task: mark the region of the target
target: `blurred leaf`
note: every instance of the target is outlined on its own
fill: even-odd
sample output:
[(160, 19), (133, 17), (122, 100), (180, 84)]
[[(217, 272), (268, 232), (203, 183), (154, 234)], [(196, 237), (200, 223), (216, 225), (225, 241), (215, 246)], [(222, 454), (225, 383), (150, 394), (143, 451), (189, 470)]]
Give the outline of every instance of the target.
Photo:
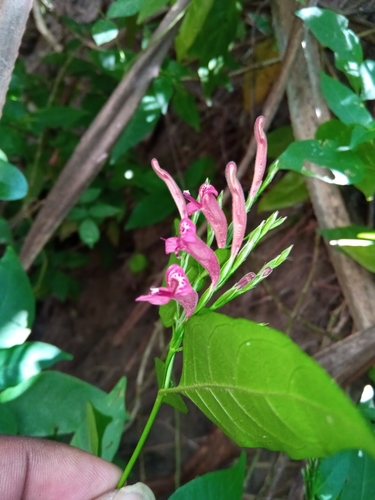
[(115, 39), (118, 35), (119, 31), (115, 23), (106, 19), (100, 19), (95, 22), (92, 28), (92, 35), (95, 42), (98, 46), (107, 43)]
[(147, 196), (138, 202), (131, 213), (125, 227), (128, 230), (152, 225), (160, 222), (175, 211), (175, 203), (167, 190), (163, 190)]
[(170, 1), (168, 0), (143, 0), (140, 7), (139, 14), (137, 21), (138, 24), (141, 24), (146, 18), (159, 11), (162, 7)]
[(32, 341), (34, 342), (26, 342), (21, 345), (17, 345), (9, 348), (0, 349), (0, 390), (16, 385), (39, 373), (43, 370), (62, 360), (70, 360), (74, 358), (71, 355), (63, 351), (52, 345), (42, 342)]
[(238, 461), (233, 467), (226, 469), (205, 474), (191, 481), (177, 489), (168, 500), (241, 500), (243, 497), (243, 488), (245, 477), (246, 456), (243, 452)]
[[(353, 184), (361, 181), (367, 166), (360, 157), (359, 155), (352, 151), (341, 150), (337, 150), (328, 143), (322, 143), (316, 140), (293, 141), (279, 158), (279, 168), (284, 169), (293, 170), (308, 176), (315, 177), (330, 183), (335, 183), (340, 185)], [(328, 169), (333, 174), (325, 173), (323, 169), (321, 173), (314, 173), (304, 166), (305, 159), (315, 164)]]
[(59, 106), (51, 106), (51, 107), (38, 110), (31, 115), (32, 122), (34, 130), (41, 132), (45, 128), (69, 128), (74, 126), (82, 117), (86, 115), (86, 111), (84, 110), (69, 107)]
[(358, 189), (362, 191), (368, 201), (370, 201), (373, 199), (375, 192), (375, 141), (369, 141), (371, 142), (362, 143), (356, 148), (359, 156), (366, 165), (364, 172), (363, 178), (358, 182), (354, 184)]
[(147, 268), (149, 264), (149, 262), (147, 258), (144, 254), (140, 253), (136, 253), (131, 256), (131, 257), (129, 261), (129, 267), (132, 273), (136, 274), (141, 272)]
[[(340, 121), (336, 119), (332, 119), (328, 121), (321, 124), (318, 128), (315, 135), (315, 139), (322, 141), (331, 141), (332, 144), (337, 147), (344, 146), (349, 146), (353, 129), (353, 125), (346, 125)], [(365, 128), (361, 126), (365, 131)]]
[[(168, 404), (180, 412), (185, 414), (188, 413), (188, 409), (185, 403), (180, 395), (176, 394), (167, 394), (163, 399), (163, 403)], [(155, 366), (155, 370), (157, 379), (158, 387), (161, 388), (163, 383), (164, 376), (165, 370), (165, 363), (159, 358), (154, 358)], [(173, 384), (170, 386), (173, 387)]]
[(211, 182), (214, 177), (216, 172), (216, 167), (214, 159), (211, 157), (201, 157), (191, 163), (188, 167), (185, 173), (185, 182), (188, 189), (198, 188), (202, 184), (206, 181), (207, 177)]
[(25, 141), (23, 136), (18, 131), (11, 127), (7, 125), (0, 122), (0, 148), (9, 156), (13, 156), (22, 157), (26, 154), (27, 150), (27, 145)]
[(143, 0), (115, 0), (110, 6), (107, 13), (107, 16), (109, 19), (114, 18), (123, 17), (127, 17), (135, 15), (139, 10)]
[(121, 209), (117, 207), (107, 204), (103, 203), (99, 203), (99, 204), (94, 205), (88, 210), (91, 217), (103, 218), (110, 217), (111, 217), (120, 213), (121, 213)]
[(152, 87), (153, 93), (157, 102), (158, 102), (161, 113), (164, 115), (167, 113), (169, 103), (172, 97), (173, 93), (173, 86), (171, 77), (165, 74), (164, 74), (155, 79), (154, 79)]
[(98, 226), (92, 219), (88, 218), (82, 221), (79, 227), (79, 235), (82, 241), (87, 244), (91, 249), (100, 238), (100, 232)]
[(49, 283), (50, 289), (53, 295), (63, 302), (69, 297), (77, 297), (80, 289), (79, 282), (71, 276), (64, 272), (55, 269), (51, 269), (50, 271), (46, 273), (45, 280)]
[(194, 98), (191, 93), (186, 90), (182, 87), (176, 87), (175, 92), (172, 99), (172, 105), (177, 115), (185, 122), (193, 128), (196, 132), (200, 132), (200, 117), (196, 102)]
[(20, 432), (18, 432), (17, 422), (15, 417), (12, 411), (5, 405), (0, 403), (0, 429), (2, 434), (9, 435), (16, 435)]
[(25, 177), (20, 170), (11, 164), (6, 161), (0, 160), (0, 200), (16, 200), (24, 198), (26, 196), (28, 189), (28, 184)]
[(78, 207), (74, 207), (69, 213), (67, 217), (70, 220), (79, 220), (87, 218), (89, 215), (89, 210), (87, 209), (88, 208), (76, 206)]
[(336, 67), (346, 73), (350, 80), (356, 91), (360, 91), (360, 77), (359, 79), (360, 66), (363, 60), (363, 53), (361, 44), (359, 38), (352, 30), (348, 29), (348, 19), (340, 14), (337, 14), (331, 10), (314, 7), (310, 7), (299, 11), (296, 13), (306, 24), (321, 44), (331, 49), (335, 54), (335, 59)]
[(366, 126), (370, 125), (373, 121), (372, 116), (366, 108), (362, 100), (345, 85), (323, 73), (321, 73), (321, 86), (323, 95), (331, 111), (345, 124), (360, 124)]
[(371, 272), (375, 273), (375, 243), (368, 239), (359, 237), (360, 233), (365, 233), (370, 229), (364, 226), (359, 226), (354, 225), (350, 226), (331, 229), (324, 229), (318, 230), (318, 233), (328, 240), (335, 249), (344, 253), (350, 257)]
[(184, 339), (183, 370), (180, 385), (173, 389), (166, 389), (164, 393), (180, 393), (190, 398), (211, 421), (217, 425), (240, 446), (265, 448), (284, 452), (294, 459), (326, 456), (344, 449), (362, 449), (375, 456), (375, 438), (370, 427), (345, 394), (318, 364), (307, 355), (285, 335), (273, 329), (242, 319), (235, 319), (205, 310), (187, 320)]
[(24, 342), (30, 333), (30, 328), (34, 320), (35, 308), (35, 302), (33, 293), (27, 275), (12, 247), (7, 247), (6, 251), (0, 261), (0, 347), (7, 348)]
[(13, 238), (11, 230), (8, 221), (6, 220), (2, 217), (0, 217), (0, 244), (11, 245), (13, 244)]
[(307, 189), (305, 180), (303, 176), (293, 171), (288, 171), (278, 183), (274, 184), (272, 188), (269, 191), (262, 195), (258, 207), (258, 212), (268, 211), (272, 211), (291, 206), (309, 199), (309, 194)]
[[(70, 444), (75, 447), (83, 450), (96, 456), (99, 456), (99, 440), (97, 428), (96, 417), (93, 405), (88, 401), (86, 401), (86, 405), (84, 418), (81, 424), (76, 432), (75, 432)], [(112, 419), (105, 417), (109, 424)]]
[(367, 453), (360, 451), (343, 451), (331, 457), (326, 458), (319, 461), (311, 488), (316, 500), (324, 500), (328, 499), (337, 500), (373, 500), (375, 488), (375, 462)]
[(371, 60), (365, 60), (360, 67), (360, 74), (362, 82), (362, 92), (361, 97), (365, 100), (375, 100), (375, 61)]
[(94, 202), (98, 198), (102, 191), (102, 188), (90, 187), (85, 190), (81, 195), (79, 199), (79, 203), (85, 204)]
[(268, 156), (271, 158), (278, 158), (285, 150), (294, 140), (294, 136), (293, 134), (292, 127), (288, 125), (288, 126), (279, 127), (271, 132), (267, 133), (268, 151)]
[[(104, 459), (112, 455), (111, 461), (117, 448), (126, 415), (124, 408), (124, 401), (125, 379), (121, 379), (114, 389), (109, 394), (77, 378), (58, 372), (42, 372), (14, 387), (7, 389), (0, 394), (0, 407), (11, 411), (14, 415), (17, 422), (19, 434), (23, 435), (44, 437), (49, 436), (59, 436), (76, 432), (85, 418), (87, 400), (103, 414), (112, 418), (111, 424), (112, 428), (105, 431), (102, 450)], [(0, 432), (4, 432), (1, 427)]]
[(178, 59), (181, 60), (186, 56), (189, 49), (193, 44), (199, 34), (202, 31), (204, 23), (213, 5), (214, 0), (192, 0), (183, 19), (179, 32), (175, 40), (175, 45)]

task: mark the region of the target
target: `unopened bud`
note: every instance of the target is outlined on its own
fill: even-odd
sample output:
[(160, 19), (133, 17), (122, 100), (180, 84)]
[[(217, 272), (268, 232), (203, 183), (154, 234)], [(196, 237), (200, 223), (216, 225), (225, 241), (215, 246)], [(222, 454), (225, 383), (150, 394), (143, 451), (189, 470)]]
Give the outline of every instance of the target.
[(249, 272), (238, 281), (234, 286), (239, 290), (243, 288), (248, 284), (255, 278), (256, 274), (253, 272)]
[(272, 268), (270, 267), (266, 267), (262, 272), (262, 278), (265, 278), (269, 276), (272, 272)]

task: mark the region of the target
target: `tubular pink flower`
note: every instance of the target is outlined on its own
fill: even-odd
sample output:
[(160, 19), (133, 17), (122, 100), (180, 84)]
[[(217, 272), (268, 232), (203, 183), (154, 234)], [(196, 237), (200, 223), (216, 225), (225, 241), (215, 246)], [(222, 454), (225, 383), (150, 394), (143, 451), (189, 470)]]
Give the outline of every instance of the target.
[(178, 251), (186, 251), (206, 269), (210, 276), (212, 281), (212, 285), (216, 287), (220, 274), (220, 266), (217, 258), (213, 250), (206, 245), (196, 234), (196, 227), (194, 223), (187, 218), (181, 220), (179, 227), (180, 237), (174, 237), (168, 238), (165, 242), (165, 250), (167, 254), (175, 252), (178, 257)]
[(232, 196), (232, 209), (233, 231), (233, 238), (231, 250), (231, 260), (237, 255), (242, 244), (245, 233), (247, 220), (245, 199), (243, 191), (240, 183), (236, 176), (237, 168), (235, 162), (229, 162), (226, 167), (225, 174), (228, 186)]
[(136, 301), (147, 301), (154, 305), (162, 305), (166, 304), (173, 299), (180, 303), (184, 309), (188, 319), (193, 314), (197, 304), (198, 298), (198, 294), (192, 287), (185, 273), (181, 267), (173, 263), (166, 271), (166, 279), (167, 287), (150, 287), (150, 294), (141, 296), (136, 299)]
[(234, 286), (239, 289), (239, 290), (243, 288), (248, 284), (255, 278), (256, 274), (253, 272), (249, 272), (240, 279)]
[(181, 217), (181, 219), (188, 217), (186, 202), (184, 197), (180, 189), (170, 174), (166, 171), (160, 167), (158, 162), (156, 159), (152, 159), (151, 164), (154, 171), (157, 174), (159, 178), (163, 180), (167, 186), (175, 202)]
[(219, 248), (224, 248), (226, 243), (227, 235), (227, 221), (224, 213), (216, 199), (218, 193), (214, 187), (207, 183), (205, 183), (200, 186), (199, 195), (200, 202), (191, 197), (190, 193), (186, 191), (183, 193), (190, 203), (188, 203), (187, 208), (189, 216), (198, 210), (202, 211), (207, 221), (211, 226), (214, 232), (218, 247)]
[(267, 141), (266, 136), (263, 130), (264, 122), (264, 116), (259, 116), (256, 120), (254, 127), (254, 133), (257, 144), (257, 151), (255, 163), (254, 174), (249, 196), (251, 201), (256, 195), (261, 185), (266, 165), (267, 153)]

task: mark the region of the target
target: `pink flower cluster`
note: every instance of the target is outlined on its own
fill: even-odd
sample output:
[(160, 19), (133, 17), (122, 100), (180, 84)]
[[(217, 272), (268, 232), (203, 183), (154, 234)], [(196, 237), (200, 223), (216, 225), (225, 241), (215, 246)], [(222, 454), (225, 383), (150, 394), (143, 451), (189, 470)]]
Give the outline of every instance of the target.
[[(161, 168), (157, 160), (153, 159), (151, 163), (154, 171), (166, 184), (178, 208), (181, 219), (179, 226), (179, 236), (171, 237), (165, 240), (165, 250), (167, 254), (174, 252), (178, 256), (180, 251), (185, 251), (204, 267), (210, 276), (212, 281), (211, 287), (215, 288), (219, 280), (220, 274), (220, 267), (219, 262), (213, 250), (202, 241), (196, 234), (196, 226), (188, 217), (200, 209), (213, 231), (219, 248), (224, 248), (226, 244), (228, 228), (226, 217), (217, 200), (218, 192), (211, 184), (203, 183), (199, 190), (199, 201), (194, 199), (188, 191), (182, 192), (170, 174)], [(135, 301), (147, 301), (155, 305), (163, 305), (174, 299), (184, 308), (187, 319), (193, 314), (198, 300), (198, 294), (192, 287), (184, 271), (180, 266), (173, 264), (166, 270), (166, 281), (167, 287), (152, 287), (149, 294), (138, 297)], [(247, 220), (245, 198), (241, 185), (237, 177), (237, 168), (235, 162), (231, 162), (226, 165), (225, 175), (232, 198), (233, 237), (230, 258), (232, 262), (240, 250), (245, 234)], [(254, 128), (258, 147), (257, 152), (253, 182), (249, 194), (251, 200), (255, 197), (261, 184), (266, 164), (267, 144), (263, 129), (264, 117), (257, 117)]]

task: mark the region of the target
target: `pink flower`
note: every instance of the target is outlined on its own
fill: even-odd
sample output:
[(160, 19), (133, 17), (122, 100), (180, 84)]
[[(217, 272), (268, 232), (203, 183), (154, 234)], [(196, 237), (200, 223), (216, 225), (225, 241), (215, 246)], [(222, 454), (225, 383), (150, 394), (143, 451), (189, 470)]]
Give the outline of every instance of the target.
[(185, 273), (181, 267), (173, 263), (166, 271), (166, 281), (167, 287), (151, 287), (149, 295), (143, 295), (137, 298), (136, 301), (147, 301), (154, 305), (162, 305), (166, 304), (173, 299), (180, 303), (184, 310), (188, 319), (193, 314), (197, 304), (198, 298), (198, 294), (192, 287)]
[(201, 209), (207, 221), (213, 229), (217, 242), (218, 248), (224, 248), (226, 243), (227, 233), (227, 221), (224, 213), (216, 199), (218, 193), (214, 187), (206, 182), (200, 186), (199, 193), (200, 202), (199, 202), (193, 198), (188, 191), (184, 191), (184, 195), (190, 202), (187, 206), (188, 214), (189, 216)]
[(180, 237), (171, 237), (165, 240), (165, 250), (167, 254), (175, 252), (178, 257), (178, 251), (186, 251), (206, 269), (210, 276), (212, 281), (212, 285), (216, 287), (220, 274), (220, 266), (217, 258), (213, 250), (206, 245), (196, 234), (196, 227), (194, 223), (187, 218), (181, 220), (179, 227)]
[(180, 189), (172, 177), (168, 172), (164, 170), (160, 167), (158, 162), (156, 159), (152, 159), (151, 164), (154, 171), (158, 176), (161, 179), (165, 182), (175, 202), (180, 214), (181, 219), (188, 217), (186, 202), (184, 197)]
[(261, 185), (266, 165), (267, 153), (267, 141), (266, 136), (263, 130), (264, 120), (265, 120), (263, 116), (259, 116), (256, 121), (254, 127), (254, 134), (256, 139), (257, 145), (257, 151), (255, 163), (254, 174), (249, 196), (251, 201), (256, 195)]
[(251, 282), (256, 276), (257, 275), (253, 272), (249, 272), (240, 279), (234, 286), (239, 289), (241, 289), (243, 288)]
[(245, 233), (247, 221), (246, 208), (244, 194), (240, 183), (236, 176), (237, 168), (235, 162), (228, 162), (225, 173), (228, 186), (232, 196), (232, 209), (233, 231), (233, 238), (231, 250), (231, 260), (237, 255), (242, 244)]

